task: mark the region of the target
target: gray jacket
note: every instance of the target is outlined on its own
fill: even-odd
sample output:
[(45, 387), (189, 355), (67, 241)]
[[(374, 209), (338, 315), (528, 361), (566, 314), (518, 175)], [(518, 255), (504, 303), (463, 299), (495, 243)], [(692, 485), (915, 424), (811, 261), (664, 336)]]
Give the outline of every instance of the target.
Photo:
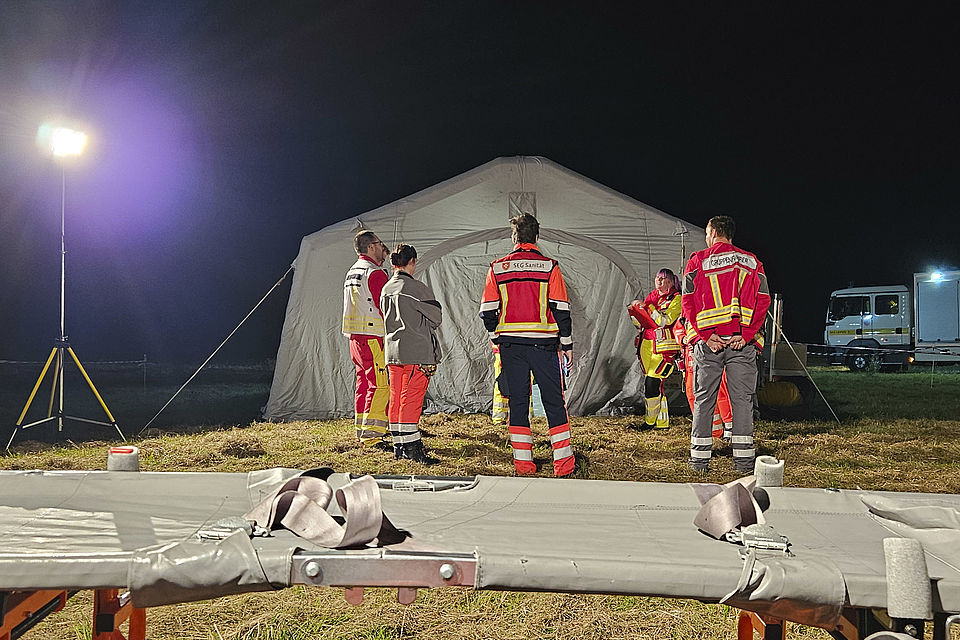
[(381, 295), (381, 309), (383, 313), (385, 328), (384, 348), (386, 364), (436, 364), (440, 358), (439, 344), (434, 334), (435, 329), (442, 323), (442, 312), (440, 304), (429, 286), (418, 281), (405, 272), (397, 270), (384, 286)]

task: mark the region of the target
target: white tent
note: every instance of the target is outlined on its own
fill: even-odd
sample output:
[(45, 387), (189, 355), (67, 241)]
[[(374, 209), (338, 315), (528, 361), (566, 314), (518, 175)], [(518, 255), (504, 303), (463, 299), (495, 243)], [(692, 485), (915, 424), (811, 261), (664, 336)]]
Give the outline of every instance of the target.
[(600, 185), (545, 158), (523, 156), (497, 159), (465, 173), (385, 206), (327, 227), (304, 238), (297, 259), (270, 396), (263, 415), (272, 420), (317, 419), (352, 415), (354, 374), (346, 339), (340, 334), (343, 274), (356, 258), (351, 241), (359, 228), (373, 229), (387, 244), (410, 243), (419, 251), (417, 277), (431, 286), (443, 307), (444, 317), (439, 336), (445, 357), (428, 390), (428, 410), (479, 412), (491, 410), (493, 355), (477, 310), (488, 263), (512, 250), (508, 219), (519, 212), (536, 213), (541, 225), (540, 249), (559, 261), (571, 300), (575, 360), (567, 391), (568, 410), (575, 415), (610, 412), (619, 406), (632, 406), (642, 395), (642, 376), (632, 343), (636, 332), (624, 308), (631, 300), (652, 290), (654, 273), (665, 266), (680, 274), (684, 253), (705, 248), (703, 230)]

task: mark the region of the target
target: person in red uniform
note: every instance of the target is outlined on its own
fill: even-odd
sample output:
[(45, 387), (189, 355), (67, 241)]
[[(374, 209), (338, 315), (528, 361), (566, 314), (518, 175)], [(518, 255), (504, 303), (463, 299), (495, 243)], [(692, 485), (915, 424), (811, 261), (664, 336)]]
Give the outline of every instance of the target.
[(694, 404), (689, 463), (693, 471), (708, 471), (712, 446), (712, 421), (722, 377), (726, 374), (733, 421), (731, 441), (735, 468), (742, 473), (752, 473), (755, 459), (753, 424), (753, 401), (757, 380), (758, 334), (762, 329), (770, 300), (768, 284), (762, 264), (755, 255), (732, 244), (736, 223), (728, 216), (714, 216), (706, 226), (706, 249), (693, 254), (687, 264), (683, 281), (682, 310), (688, 324), (688, 339), (692, 344), (694, 364)]
[(681, 315), (680, 282), (671, 269), (663, 268), (656, 274), (654, 290), (642, 301), (634, 300), (628, 307), (628, 312), (639, 330), (637, 351), (645, 376), (645, 425), (649, 428), (669, 428), (668, 406), (663, 391), (663, 381), (675, 371), (675, 359), (681, 349), (671, 328)]
[(358, 259), (345, 276), (342, 331), (349, 340), (351, 359), (355, 365), (356, 381), (355, 406), (355, 422), (357, 439), (366, 445), (383, 447), (392, 451), (392, 446), (384, 441), (388, 432), (387, 408), (389, 397), (389, 391), (383, 344), (384, 324), (380, 304), (382, 290), (388, 279), (388, 273), (380, 267), (390, 252), (373, 231), (366, 230), (358, 233), (353, 240)]
[(512, 253), (493, 262), (487, 276), (480, 307), (480, 314), (492, 342), (499, 347), (502, 370), (498, 383), (509, 404), (509, 432), (517, 475), (531, 475), (537, 471), (532, 453), (533, 439), (529, 421), (530, 381), (531, 372), (539, 388), (548, 423), (556, 476), (568, 476), (574, 471), (575, 465), (560, 368), (560, 359), (567, 368), (572, 360), (573, 348), (569, 299), (557, 261), (544, 256), (536, 246), (539, 235), (539, 223), (534, 215), (522, 214), (510, 220), (515, 248)]

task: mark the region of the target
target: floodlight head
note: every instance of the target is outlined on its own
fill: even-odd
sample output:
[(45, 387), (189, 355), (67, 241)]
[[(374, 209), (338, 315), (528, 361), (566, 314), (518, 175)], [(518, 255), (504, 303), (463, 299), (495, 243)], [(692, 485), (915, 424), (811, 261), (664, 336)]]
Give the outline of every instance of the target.
[(87, 142), (87, 137), (85, 133), (64, 127), (58, 127), (53, 130), (51, 134), (50, 141), (51, 148), (53, 155), (57, 157), (78, 156), (82, 154)]

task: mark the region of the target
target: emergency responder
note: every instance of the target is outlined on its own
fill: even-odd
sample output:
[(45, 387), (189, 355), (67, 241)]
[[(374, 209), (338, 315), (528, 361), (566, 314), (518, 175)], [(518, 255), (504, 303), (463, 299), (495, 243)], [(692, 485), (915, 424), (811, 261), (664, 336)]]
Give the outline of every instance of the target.
[(628, 306), (628, 312), (640, 332), (637, 339), (637, 351), (645, 376), (644, 386), (645, 404), (645, 425), (649, 428), (667, 428), (669, 424), (668, 406), (663, 390), (663, 381), (675, 371), (675, 361), (681, 350), (673, 332), (673, 325), (681, 315), (680, 281), (671, 269), (663, 268), (656, 275), (654, 282), (655, 288), (643, 301), (635, 300)]
[(424, 399), (430, 379), (435, 374), (440, 355), (439, 343), (434, 332), (443, 320), (441, 306), (430, 287), (414, 279), (417, 253), (413, 246), (401, 243), (389, 256), (395, 272), (383, 287), (381, 299), (385, 330), (384, 350), (389, 374), (389, 420), (395, 458), (412, 460), (427, 465), (438, 462), (424, 451), (419, 425)]
[(358, 259), (345, 276), (342, 332), (349, 340), (350, 354), (356, 370), (355, 421), (357, 439), (364, 444), (392, 450), (389, 443), (384, 440), (388, 433), (387, 407), (389, 392), (383, 349), (384, 324), (380, 304), (381, 291), (388, 279), (388, 273), (380, 267), (390, 252), (373, 231), (366, 230), (358, 233), (353, 240)]
[(538, 250), (539, 224), (535, 216), (524, 213), (510, 220), (515, 247), (512, 253), (493, 262), (487, 276), (480, 307), (480, 314), (492, 342), (499, 347), (502, 370), (499, 380), (502, 394), (509, 399), (509, 432), (516, 474), (533, 475), (537, 470), (532, 454), (533, 440), (529, 419), (530, 385), (531, 372), (539, 388), (548, 423), (556, 477), (570, 475), (575, 467), (561, 374), (561, 358), (566, 369), (572, 360), (571, 320), (567, 290), (557, 262), (545, 256)]
[(731, 244), (736, 227), (730, 216), (714, 216), (706, 226), (707, 249), (693, 253), (684, 272), (682, 302), (683, 314), (693, 332), (688, 338), (693, 344), (695, 398), (689, 464), (694, 471), (708, 471), (712, 445), (712, 420), (722, 376), (726, 372), (733, 422), (731, 442), (735, 469), (746, 474), (753, 471), (755, 456), (753, 429), (753, 401), (757, 380), (758, 333), (762, 328), (770, 301), (768, 285), (762, 264), (755, 255)]

